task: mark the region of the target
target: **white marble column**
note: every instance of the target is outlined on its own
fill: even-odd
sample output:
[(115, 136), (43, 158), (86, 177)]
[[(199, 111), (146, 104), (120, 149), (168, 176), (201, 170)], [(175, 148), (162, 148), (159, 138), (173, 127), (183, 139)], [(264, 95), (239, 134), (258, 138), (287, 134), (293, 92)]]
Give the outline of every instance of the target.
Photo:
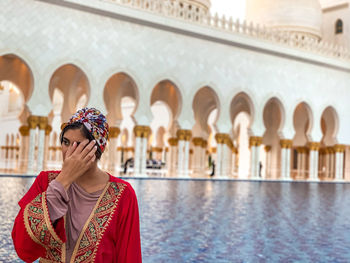
[(167, 162), (168, 174), (171, 176), (173, 176), (176, 171), (176, 166), (177, 160), (176, 162), (177, 157), (177, 153), (178, 139), (174, 137), (168, 139), (169, 147), (169, 157), (167, 158)]
[(135, 138), (135, 148), (134, 165), (134, 176), (139, 176), (141, 173), (141, 166), (140, 168), (141, 160), (141, 144), (142, 138), (137, 136)]
[(291, 150), (290, 150), (292, 146), (292, 140), (284, 139), (283, 138), (280, 142), (281, 148), (281, 174), (280, 176), (282, 180), (289, 180), (291, 179), (290, 172), (290, 160)]
[(177, 170), (178, 175), (181, 175), (181, 177), (183, 173), (184, 157), (183, 159), (184, 151), (184, 147), (185, 141), (183, 140), (179, 140), (178, 143), (178, 147)]
[(48, 163), (52, 163), (51, 159), (50, 148), (50, 134), (52, 130), (52, 126), (51, 125), (47, 125), (45, 131), (45, 139), (44, 156), (43, 169), (46, 170), (48, 169)]
[(309, 159), (309, 180), (312, 181), (317, 181), (319, 180), (318, 173), (318, 152), (320, 145), (320, 143), (316, 142), (310, 142), (309, 145), (310, 150)]
[(109, 139), (110, 137), (109, 147), (108, 166), (108, 170), (112, 173), (114, 173), (116, 169), (117, 165), (116, 159), (117, 153), (117, 140), (120, 133), (120, 131), (119, 127), (110, 127), (109, 132)]
[(339, 181), (343, 181), (344, 179), (343, 173), (344, 159), (345, 145), (341, 145), (339, 144), (334, 146), (335, 154), (335, 180)]
[(230, 152), (231, 151), (229, 147), (226, 142), (225, 142), (222, 147), (222, 176), (223, 178), (227, 178), (230, 176), (231, 166), (231, 158), (232, 156)]
[(207, 140), (203, 139), (202, 141), (201, 152), (201, 168), (202, 172), (201, 172), (203, 176), (206, 175), (207, 170), (208, 166), (208, 159), (207, 144)]
[(189, 163), (189, 144), (192, 134), (191, 130), (180, 130), (182, 129), (178, 130), (176, 134), (178, 139), (178, 174), (181, 176), (188, 177), (189, 175), (189, 169), (188, 171)]
[(36, 116), (32, 115), (28, 117), (28, 124), (30, 129), (29, 136), (29, 143), (28, 156), (28, 160), (27, 173), (30, 174), (35, 174), (36, 169), (35, 164), (35, 158), (34, 160), (35, 154), (35, 138), (37, 130), (37, 128), (39, 124), (39, 116)]
[(259, 171), (260, 153), (260, 149), (262, 141), (262, 137), (253, 136), (249, 138), (251, 139), (250, 140), (251, 158), (251, 178), (254, 179), (258, 179), (259, 177)]
[(184, 147), (184, 159), (183, 172), (183, 176), (188, 177), (189, 175), (189, 166), (190, 158), (189, 153), (190, 155), (189, 143), (191, 143), (187, 140), (185, 140)]
[(222, 143), (217, 143), (216, 152), (215, 172), (215, 176), (217, 177), (221, 177), (222, 173), (222, 145), (223, 147)]
[(19, 166), (19, 170), (21, 173), (26, 172), (27, 165), (28, 159), (27, 161), (28, 156), (28, 152), (29, 136), (30, 130), (29, 126), (24, 125), (19, 128), (20, 135), (21, 133), (20, 144), (20, 149)]
[(141, 163), (141, 175), (146, 176), (147, 174), (147, 166), (146, 168), (147, 162), (147, 152), (148, 140), (148, 136), (146, 137), (142, 137), (141, 142), (142, 145), (141, 150), (141, 159), (140, 157)]
[(237, 148), (233, 147), (232, 150), (232, 158), (231, 173), (234, 177), (235, 176), (237, 175), (236, 163), (237, 153), (238, 153)]
[(202, 160), (203, 156), (202, 151), (202, 143), (203, 139), (199, 137), (196, 137), (192, 139), (192, 142), (194, 147), (193, 152), (193, 156), (192, 169), (194, 174), (196, 175), (200, 175), (203, 171), (203, 167)]
[(45, 145), (46, 140), (45, 139), (45, 133), (48, 123), (48, 117), (43, 116), (39, 116), (39, 127), (38, 146), (37, 165), (36, 173), (37, 172), (39, 172), (43, 170), (44, 163)]

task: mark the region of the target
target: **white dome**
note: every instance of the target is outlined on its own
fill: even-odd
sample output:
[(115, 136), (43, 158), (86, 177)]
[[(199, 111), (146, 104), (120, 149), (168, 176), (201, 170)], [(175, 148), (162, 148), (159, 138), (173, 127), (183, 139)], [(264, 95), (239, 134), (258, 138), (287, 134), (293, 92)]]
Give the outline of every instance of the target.
[(291, 32), (298, 34), (305, 35), (315, 38), (320, 39), (321, 37), (322, 12), (319, 0), (247, 0), (246, 15), (247, 20), (269, 27)]

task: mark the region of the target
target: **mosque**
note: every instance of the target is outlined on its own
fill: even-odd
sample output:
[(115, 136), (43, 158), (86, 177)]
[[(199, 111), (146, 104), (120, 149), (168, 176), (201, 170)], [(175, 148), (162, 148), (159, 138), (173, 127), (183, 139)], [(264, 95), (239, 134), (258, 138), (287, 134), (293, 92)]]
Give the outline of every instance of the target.
[(109, 145), (100, 162), (102, 167), (114, 174), (126, 172), (133, 176), (201, 177), (280, 180), (309, 180), (350, 181), (350, 0), (246, 0), (246, 21), (241, 21), (211, 13), (211, 0), (1, 0), (0, 5), (0, 142), (1, 148), (0, 171), (4, 173), (34, 174), (43, 169), (59, 169), (62, 161), (59, 139), (61, 127), (77, 109), (87, 106), (97, 108), (106, 114), (110, 127)]

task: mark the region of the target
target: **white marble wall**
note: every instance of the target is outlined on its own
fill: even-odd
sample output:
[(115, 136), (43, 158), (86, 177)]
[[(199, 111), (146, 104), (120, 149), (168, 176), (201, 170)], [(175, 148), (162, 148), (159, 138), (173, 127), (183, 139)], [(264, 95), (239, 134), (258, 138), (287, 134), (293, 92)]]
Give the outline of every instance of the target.
[[(135, 119), (139, 125), (149, 125), (152, 119), (152, 114), (149, 106), (152, 89), (161, 80), (168, 79), (177, 85), (182, 97), (182, 108), (178, 121), (182, 129), (191, 129), (194, 124), (192, 109), (193, 98), (198, 89), (206, 85), (210, 86), (217, 94), (220, 105), (220, 113), (216, 126), (220, 132), (228, 132), (232, 125), (229, 112), (230, 104), (235, 95), (242, 91), (248, 94), (254, 105), (253, 123), (251, 127), (252, 134), (262, 136), (265, 130), (262, 114), (266, 102), (273, 97), (277, 98), (283, 106), (283, 127), (281, 132), (285, 138), (290, 139), (294, 136), (293, 115), (296, 106), (301, 102), (306, 102), (312, 110), (313, 119), (311, 137), (311, 141), (320, 141), (322, 134), (320, 126), (320, 120), (323, 110), (328, 106), (333, 106), (338, 115), (340, 127), (337, 136), (338, 143), (350, 144), (350, 107), (348, 90), (350, 85), (350, 62), (323, 56), (251, 38), (228, 33), (179, 20), (163, 17), (115, 5), (102, 15), (85, 11), (63, 7), (42, 1), (24, 0), (1, 0), (0, 5), (1, 14), (0, 19), (0, 55), (12, 53), (23, 59), (32, 71), (34, 78), (34, 91), (28, 103), (29, 108), (33, 115), (47, 115), (52, 107), (49, 99), (48, 90), (50, 79), (55, 70), (64, 64), (71, 63), (79, 67), (87, 76), (91, 87), (88, 105), (97, 107), (104, 111), (103, 89), (107, 81), (114, 73), (125, 72), (132, 77), (136, 84), (140, 94)], [(96, 1), (90, 0), (86, 3), (99, 3)]]

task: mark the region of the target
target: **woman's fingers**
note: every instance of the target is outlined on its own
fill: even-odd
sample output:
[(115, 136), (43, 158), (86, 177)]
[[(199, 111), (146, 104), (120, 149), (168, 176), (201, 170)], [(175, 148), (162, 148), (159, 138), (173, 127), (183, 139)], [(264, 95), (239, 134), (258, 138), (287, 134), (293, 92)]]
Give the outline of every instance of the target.
[(76, 141), (75, 143), (74, 141), (72, 145), (68, 147), (68, 149), (66, 153), (66, 157), (67, 157), (71, 156), (75, 149), (76, 149), (77, 145)]
[(85, 147), (89, 142), (89, 140), (87, 139), (79, 143), (79, 145), (78, 145), (73, 153), (75, 154), (79, 154), (83, 151)]
[(96, 143), (96, 142), (97, 141), (94, 140), (90, 141), (90, 143), (86, 145), (86, 147), (82, 150), (81, 155), (82, 158), (84, 158), (91, 152), (94, 147)]
[(97, 150), (97, 146), (95, 145), (86, 155), (84, 158), (85, 163), (86, 162), (90, 162), (93, 158), (94, 161), (96, 156), (95, 155), (95, 154)]

